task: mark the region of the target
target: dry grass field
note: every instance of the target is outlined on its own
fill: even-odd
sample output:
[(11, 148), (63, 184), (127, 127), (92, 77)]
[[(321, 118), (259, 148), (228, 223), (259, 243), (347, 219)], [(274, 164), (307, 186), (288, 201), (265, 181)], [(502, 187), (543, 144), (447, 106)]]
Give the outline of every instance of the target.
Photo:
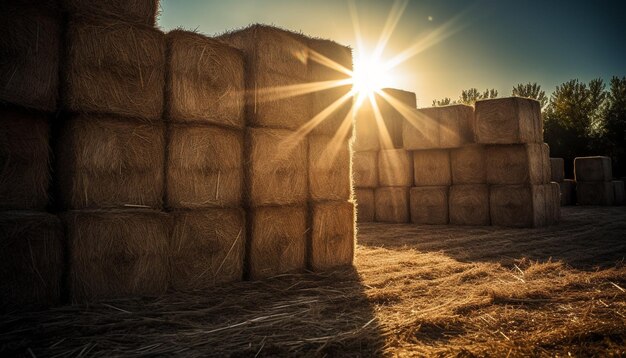
[(571, 207), (563, 209), (563, 220), (559, 226), (537, 229), (472, 228), (468, 227), (367, 224), (360, 226), (355, 267), (324, 274), (283, 275), (262, 281), (240, 283), (216, 288), (209, 292), (179, 293), (156, 299), (136, 299), (109, 301), (88, 305), (61, 307), (34, 313), (8, 314), (0, 317), (0, 356), (59, 356), (179, 355), (188, 356), (377, 356), (626, 356), (626, 208)]

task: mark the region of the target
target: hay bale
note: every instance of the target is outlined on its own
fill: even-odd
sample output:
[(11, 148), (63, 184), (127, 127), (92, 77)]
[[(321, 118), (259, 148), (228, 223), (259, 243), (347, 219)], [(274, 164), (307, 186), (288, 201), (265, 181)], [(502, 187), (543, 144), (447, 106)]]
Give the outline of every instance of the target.
[(542, 184), (546, 182), (546, 168), (549, 167), (549, 163), (545, 163), (545, 156), (543, 151), (542, 144), (531, 144), (501, 145), (490, 145), (486, 146), (486, 169), (487, 183), (492, 184), (504, 184), (508, 185), (519, 184)]
[(446, 106), (436, 107), (440, 113), (439, 120), (439, 148), (457, 148), (467, 143), (473, 142), (473, 129), (474, 111), (472, 106), (460, 104)]
[(295, 133), (287, 130), (256, 128), (249, 128), (247, 132), (247, 138), (245, 142), (248, 146), (247, 151), (246, 166), (248, 182), (247, 195), (247, 201), (249, 206), (304, 204), (308, 198), (307, 175), (307, 142), (305, 138), (294, 142), (293, 137)]
[(217, 38), (242, 51), (244, 56), (247, 97), (246, 101), (248, 124), (254, 127), (280, 128), (294, 130), (304, 124), (311, 119), (311, 96), (301, 89), (307, 89), (308, 73), (308, 42), (307, 38), (299, 34), (268, 26), (256, 24), (246, 28), (221, 35)]
[(380, 187), (375, 190), (375, 218), (377, 222), (400, 223), (405, 223), (409, 222), (409, 187)]
[(159, 0), (109, 0), (105, 1), (97, 0), (61, 0), (65, 10), (72, 15), (91, 16), (100, 17), (118, 21), (141, 24), (151, 26), (156, 26), (156, 17), (159, 10)]
[(449, 196), (449, 218), (450, 224), (459, 225), (465, 225), (482, 226), (490, 224), (489, 189), (488, 185), (476, 184), (470, 184), (468, 185), (454, 185), (450, 187)]
[(283, 273), (303, 270), (306, 266), (307, 226), (307, 208), (303, 206), (292, 207), (286, 206), (279, 207), (259, 207), (252, 210), (249, 216), (250, 223), (248, 271), (250, 279), (259, 279)]
[(357, 222), (371, 222), (375, 221), (375, 206), (374, 189), (362, 188), (356, 188), (355, 191), (356, 206), (357, 212)]
[(624, 205), (625, 203), (625, 196), (624, 181), (618, 180), (620, 181), (612, 181), (614, 196), (614, 198), (613, 205), (620, 206)]
[(62, 30), (62, 16), (56, 11), (48, 9), (40, 3), (30, 7), (21, 7), (7, 3), (0, 6), (0, 52), (2, 56), (0, 63), (0, 104), (7, 103), (49, 112), (56, 111), (59, 83), (59, 71)]
[(309, 257), (310, 261), (310, 266), (312, 270), (324, 270), (340, 266), (351, 265), (353, 261), (356, 241), (355, 214), (355, 210), (354, 203), (345, 201), (341, 202), (332, 201), (334, 202), (314, 203), (312, 206), (311, 241)]
[(412, 187), (410, 190), (410, 214), (412, 223), (421, 224), (448, 224), (449, 219), (448, 210), (448, 186), (427, 186), (423, 187)]
[(565, 177), (564, 170), (564, 159), (562, 158), (549, 158), (550, 162), (551, 181), (553, 181), (559, 183), (563, 182)]
[(244, 96), (245, 89), (243, 56), (239, 51), (221, 42), (193, 32), (178, 30), (173, 30), (166, 35), (167, 47), (167, 70), (165, 110), (167, 118), (173, 122), (193, 122), (224, 125), (230, 127), (241, 128), (245, 125)]
[(49, 127), (48, 120), (44, 114), (30, 112), (9, 108), (0, 108), (0, 209), (20, 209), (43, 210), (48, 202), (48, 191), (50, 179), (49, 155)]
[(356, 108), (355, 113), (355, 124), (354, 131), (355, 137), (353, 147), (354, 151), (378, 151), (381, 147), (379, 136), (379, 126), (373, 111), (372, 106), (369, 100), (365, 100), (361, 105)]
[(604, 156), (590, 156), (588, 157), (576, 157), (574, 160), (574, 166), (575, 180), (578, 182), (608, 182), (612, 180), (612, 167), (611, 158)]
[(575, 205), (576, 201), (575, 200), (575, 190), (576, 184), (574, 180), (570, 179), (565, 179), (559, 183), (560, 189), (560, 200), (561, 206)]
[(130, 205), (138, 205), (158, 208), (162, 206), (163, 191), (165, 134), (163, 125), (148, 124), (123, 121), (111, 116), (78, 115), (65, 122), (60, 130), (56, 151), (56, 170), (58, 181), (59, 204), (64, 208), (73, 209), (119, 207)]
[(550, 154), (550, 149), (548, 144), (546, 143), (541, 143), (542, 155), (542, 174), (543, 172), (542, 179), (543, 177), (542, 183), (550, 183), (552, 180)]
[(442, 150), (437, 149), (433, 150), (425, 150), (413, 152), (413, 166), (414, 186), (447, 186), (451, 185), (451, 175), (450, 154), (450, 150)]
[(311, 135), (308, 139), (309, 146), (308, 181), (310, 199), (315, 201), (330, 200), (337, 200), (341, 201), (350, 199), (352, 188), (350, 166), (350, 152), (349, 143), (345, 141), (337, 141), (332, 137), (321, 135)]
[(540, 185), (498, 185), (492, 186), (489, 199), (491, 214), (491, 221), (493, 225), (512, 227), (540, 227), (546, 225), (548, 215), (546, 201), (546, 191), (551, 190), (551, 185), (542, 184)]
[(615, 195), (612, 182), (609, 181), (605, 182), (576, 182), (576, 187), (577, 201), (579, 205), (591, 205), (608, 206), (613, 205)]
[(165, 72), (165, 39), (163, 34), (155, 28), (137, 25), (111, 20), (88, 20), (84, 18), (75, 18), (70, 20), (67, 26), (65, 86), (64, 104), (67, 110), (80, 113), (95, 113), (112, 114), (138, 118), (148, 121), (160, 121), (163, 107)]
[(561, 200), (560, 195), (560, 187), (559, 183), (555, 182), (551, 182), (547, 184), (545, 193), (546, 197), (545, 201), (546, 205), (546, 225), (552, 225), (557, 224), (560, 220), (561, 213), (560, 206)]
[(408, 150), (415, 150), (434, 149), (439, 147), (439, 133), (440, 127), (438, 118), (441, 112), (435, 107), (430, 108), (423, 108), (409, 111), (410, 115), (405, 119), (402, 131), (403, 141), (404, 148)]
[(62, 280), (64, 265), (63, 230), (61, 223), (57, 217), (51, 214), (22, 211), (6, 211), (0, 213), (0, 265), (0, 311), (6, 311), (25, 308), (31, 306), (48, 306), (60, 303)]
[[(382, 90), (386, 96), (394, 98), (392, 99), (387, 99), (381, 95), (377, 94), (375, 97), (382, 116), (383, 122), (389, 134), (393, 148), (403, 148), (403, 127), (405, 122), (407, 121), (405, 113), (415, 109), (416, 105), (416, 97), (415, 93), (396, 89), (386, 88)], [(397, 108), (400, 106), (405, 106), (402, 108)]]
[(486, 161), (485, 146), (481, 145), (467, 145), (460, 148), (450, 150), (450, 162), (452, 183), (455, 185), (462, 184), (482, 184), (486, 183)]
[(378, 151), (367, 151), (365, 152), (354, 152), (352, 160), (353, 182), (355, 187), (362, 188), (375, 188), (379, 186), (378, 179)]
[(408, 187), (412, 185), (413, 163), (411, 157), (411, 153), (403, 149), (384, 149), (378, 152), (378, 166), (379, 182), (380, 186), (403, 186)]
[(245, 215), (241, 209), (206, 209), (195, 211), (180, 211), (171, 213), (174, 223), (169, 252), (171, 271), (171, 287), (177, 290), (191, 290), (208, 288), (217, 284), (227, 282), (239, 281), (243, 279), (244, 256), (246, 235), (245, 230)]
[(539, 143), (543, 142), (543, 131), (541, 115), (541, 110), (539, 102), (533, 99), (517, 97), (510, 97), (508, 98), (502, 98), (482, 100), (477, 101), (475, 105), (475, 137), (477, 143), (490, 144), (508, 144)]
[[(341, 45), (329, 40), (317, 39), (307, 39), (309, 57), (308, 64), (308, 81), (320, 85), (329, 81), (337, 81), (336, 84), (345, 83), (342, 85), (315, 91), (311, 93), (311, 114), (315, 115), (323, 111), (349, 94), (351, 90), (349, 70), (352, 71), (352, 50), (348, 47)], [(342, 126), (347, 117), (350, 125), (347, 131), (351, 133), (352, 121), (351, 111), (353, 98), (349, 97), (320, 123), (312, 129), (312, 133), (334, 135)]]
[(166, 206), (172, 208), (227, 207), (239, 207), (242, 203), (243, 181), (243, 142), (244, 136), (242, 132), (213, 126), (190, 127), (190, 126), (175, 125), (170, 127), (166, 171), (167, 183), (166, 194)]
[(108, 298), (140, 296), (155, 296), (163, 294), (168, 289), (169, 275), (168, 251), (169, 245), (170, 225), (169, 216), (161, 212), (149, 210), (86, 210), (65, 212), (62, 216), (66, 229), (70, 259), (70, 268), (69, 277), (71, 298), (73, 302), (86, 302)]

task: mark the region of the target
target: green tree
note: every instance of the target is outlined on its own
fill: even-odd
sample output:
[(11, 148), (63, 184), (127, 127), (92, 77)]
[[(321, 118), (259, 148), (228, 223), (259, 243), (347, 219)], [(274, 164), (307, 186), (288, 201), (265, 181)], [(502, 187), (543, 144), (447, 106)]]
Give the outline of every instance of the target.
[(513, 96), (530, 98), (535, 99), (539, 101), (542, 109), (546, 106), (548, 102), (548, 98), (545, 93), (545, 91), (541, 90), (541, 86), (536, 83), (530, 83), (525, 84), (519, 84), (513, 87), (512, 92)]
[(459, 98), (458, 103), (468, 104), (469, 105), (473, 105), (478, 100), (485, 99), (498, 98), (498, 91), (494, 89), (487, 89), (483, 92), (481, 92), (475, 88), (471, 88), (467, 90), (463, 90)]
[(611, 156), (613, 161), (614, 174), (619, 177), (626, 176), (626, 77), (613, 77), (610, 82), (610, 87), (606, 99), (606, 109), (603, 116), (601, 126), (601, 135), (604, 140), (604, 143), (607, 150), (607, 154)]
[(593, 79), (588, 85), (577, 80), (572, 80), (559, 85), (551, 96), (549, 104), (544, 113), (544, 139), (551, 147), (551, 156), (562, 157), (566, 160), (566, 170), (571, 173), (573, 159), (578, 156), (602, 154), (598, 144), (597, 138), (600, 133), (600, 120), (604, 111), (604, 105), (606, 97), (605, 85), (601, 79)]

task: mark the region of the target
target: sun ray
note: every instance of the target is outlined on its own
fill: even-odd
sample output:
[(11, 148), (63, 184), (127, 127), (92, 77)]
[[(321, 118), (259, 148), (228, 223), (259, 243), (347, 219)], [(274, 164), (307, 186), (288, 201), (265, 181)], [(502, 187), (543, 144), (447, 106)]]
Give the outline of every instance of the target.
[(302, 95), (348, 85), (352, 84), (352, 79), (345, 79), (341, 80), (334, 80), (314, 82), (290, 85), (270, 87), (260, 88), (255, 91), (256, 100), (260, 102), (272, 101)]
[[(350, 132), (353, 127), (353, 121), (355, 108), (352, 106), (348, 114), (346, 115), (338, 129), (331, 139), (329, 144), (324, 150), (320, 159), (326, 160), (327, 165), (330, 166), (334, 163), (338, 154), (341, 150), (342, 146), (346, 145), (346, 138), (349, 138), (351, 133)], [(325, 163), (318, 163), (317, 162), (318, 166)]]
[(384, 92), (384, 91), (376, 92), (395, 109), (399, 112), (406, 121), (418, 131), (422, 134), (424, 134), (421, 129), (425, 121), (435, 122), (436, 118), (432, 118), (418, 111), (414, 108), (409, 106)]
[(408, 0), (395, 0), (387, 18), (375, 49), (371, 55), (373, 61), (379, 60), (383, 52), (386, 47), (388, 42), (396, 27), (408, 4)]
[(352, 76), (352, 71), (344, 66), (323, 55), (316, 51), (309, 49), (309, 59), (313, 61), (335, 70), (344, 74), (348, 76)]
[(394, 147), (390, 135), (386, 126), (381, 112), (378, 106), (374, 93), (369, 93), (368, 96), (375, 119), (379, 134), (379, 139), (381, 142), (382, 149), (393, 149)]

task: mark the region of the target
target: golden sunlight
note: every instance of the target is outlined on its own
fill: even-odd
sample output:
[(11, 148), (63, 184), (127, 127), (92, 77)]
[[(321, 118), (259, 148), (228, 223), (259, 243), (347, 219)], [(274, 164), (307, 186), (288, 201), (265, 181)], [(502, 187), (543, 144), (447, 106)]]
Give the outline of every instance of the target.
[(378, 91), (386, 86), (387, 76), (385, 66), (374, 57), (370, 58), (366, 57), (361, 57), (356, 59), (354, 66), (353, 79), (353, 93), (365, 96)]

